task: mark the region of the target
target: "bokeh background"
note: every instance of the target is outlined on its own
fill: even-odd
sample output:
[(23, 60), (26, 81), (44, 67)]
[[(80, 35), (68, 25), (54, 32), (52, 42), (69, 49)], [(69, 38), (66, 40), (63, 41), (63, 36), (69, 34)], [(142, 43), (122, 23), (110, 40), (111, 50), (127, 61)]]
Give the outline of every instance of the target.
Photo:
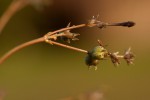
[[(135, 64), (128, 67), (124, 60), (121, 60), (121, 65), (117, 68), (114, 67), (110, 60), (101, 61), (101, 62), (98, 66), (98, 70), (95, 72), (93, 68), (90, 72), (84, 62), (84, 58), (86, 55), (81, 53), (64, 48), (53, 45), (54, 46), (44, 43), (40, 43), (26, 48), (16, 53), (4, 62), (0, 67), (0, 91), (4, 92), (5, 96), (5, 100), (59, 100), (66, 97), (71, 96), (77, 96), (78, 94), (99, 89), (104, 92), (105, 100), (144, 100), (142, 99), (150, 100), (150, 77), (150, 49), (149, 45), (150, 41), (150, 30), (149, 26), (150, 22), (150, 5), (149, 7), (150, 1), (148, 0), (53, 0), (51, 4), (47, 7), (42, 10), (36, 9), (32, 6), (28, 6), (24, 8), (14, 15), (9, 22), (5, 28), (0, 36), (0, 54), (1, 56), (8, 51), (14, 47), (20, 44), (42, 36), (48, 32), (61, 28), (66, 26), (68, 22), (72, 22), (72, 24), (76, 24), (87, 23), (87, 20), (93, 16), (99, 14), (100, 16), (99, 20), (106, 22), (113, 22), (132, 21), (136, 22), (136, 26), (131, 28), (117, 27), (109, 27), (105, 29), (101, 30), (97, 28), (84, 28), (73, 30), (71, 32), (76, 32), (81, 34), (80, 38), (79, 36), (80, 41), (72, 42), (71, 45), (77, 47), (89, 50), (97, 45), (97, 39), (101, 39), (104, 43), (108, 45), (107, 49), (113, 52), (118, 51), (122, 54), (129, 47), (131, 47), (136, 56)], [(5, 11), (11, 2), (11, 0), (0, 0), (0, 15), (2, 15)]]

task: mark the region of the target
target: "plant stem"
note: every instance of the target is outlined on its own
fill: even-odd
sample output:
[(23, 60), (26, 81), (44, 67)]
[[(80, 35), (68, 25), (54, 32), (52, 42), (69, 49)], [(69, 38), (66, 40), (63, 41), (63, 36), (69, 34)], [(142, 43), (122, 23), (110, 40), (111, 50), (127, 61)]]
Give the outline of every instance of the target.
[(23, 49), (25, 47), (35, 44), (40, 42), (44, 42), (45, 41), (44, 37), (43, 37), (33, 40), (30, 41), (20, 45), (14, 48), (8, 52), (3, 56), (0, 58), (0, 64), (1, 64), (8, 58), (13, 54), (21, 49)]
[(73, 50), (85, 53), (88, 53), (88, 51), (81, 49), (70, 46), (56, 42), (49, 40), (47, 40), (48, 35), (49, 36), (53, 39), (53, 36), (51, 36), (59, 32), (61, 32), (67, 30), (69, 30), (77, 28), (85, 27), (87, 25), (85, 24), (81, 24), (79, 25), (73, 26), (71, 27), (63, 28), (59, 30), (53, 31), (55, 32), (50, 32), (48, 33), (43, 37), (33, 40), (30, 41), (20, 45), (14, 48), (8, 52), (2, 57), (0, 59), (0, 64), (1, 64), (8, 58), (13, 54), (21, 49), (23, 49), (23, 48), (37, 43), (42, 42), (46, 42), (52, 44), (53, 44), (67, 48)]
[(63, 47), (73, 50), (84, 53), (88, 53), (88, 51), (86, 50), (82, 50), (84, 49), (77, 48), (63, 44), (53, 41), (48, 41), (50, 42), (46, 41), (48, 42), (46, 43), (53, 44)]
[(81, 24), (79, 25), (75, 25), (77, 26), (73, 25), (73, 26), (60, 29), (49, 33), (47, 34), (50, 36), (60, 32), (73, 29), (78, 28), (85, 27), (87, 25), (85, 24)]
[(12, 2), (2, 16), (1, 15), (0, 22), (0, 35), (2, 31), (12, 16), (21, 9), (27, 5), (27, 2), (25, 2), (22, 0), (18, 0), (16, 1), (12, 1)]

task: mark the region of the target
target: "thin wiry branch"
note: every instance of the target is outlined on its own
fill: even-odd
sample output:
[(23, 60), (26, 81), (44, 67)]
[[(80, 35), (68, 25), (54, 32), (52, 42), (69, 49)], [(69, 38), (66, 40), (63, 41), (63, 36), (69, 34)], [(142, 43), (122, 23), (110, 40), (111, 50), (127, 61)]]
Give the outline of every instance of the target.
[[(41, 42), (47, 42), (48, 43), (57, 45), (67, 48), (81, 52), (86, 53), (88, 52), (85, 50), (84, 50), (70, 46), (62, 44), (57, 42), (51, 41), (52, 40), (50, 39), (55, 40), (54, 38), (58, 39), (57, 38), (57, 35), (54, 35), (56, 34), (56, 33), (64, 31), (73, 29), (77, 28), (84, 27), (87, 25), (85, 24), (80, 24), (82, 25), (70, 26), (72, 27), (63, 28), (59, 30), (55, 30), (57, 31), (47, 33), (46, 35), (40, 38), (33, 40), (30, 41), (20, 45), (14, 48), (8, 52), (3, 56), (0, 58), (0, 64), (1, 64), (8, 58), (13, 54), (18, 51), (28, 46)], [(60, 35), (58, 35), (58, 36), (62, 36)]]
[[(67, 27), (51, 32), (48, 32), (47, 34), (40, 38), (33, 40), (30, 41), (20, 45), (11, 50), (7, 53), (1, 58), (0, 59), (0, 64), (1, 64), (14, 53), (19, 50), (30, 45), (32, 45), (36, 43), (42, 42), (46, 42), (53, 45), (53, 44), (64, 47), (69, 49), (78, 51), (79, 52), (87, 53), (89, 55), (86, 58), (86, 64), (89, 66), (96, 66), (99, 62), (99, 60), (101, 60), (108, 56), (109, 56), (114, 64), (120, 64), (119, 59), (120, 58), (124, 58), (127, 62), (128, 63), (132, 63), (134, 57), (132, 53), (130, 52), (127, 53), (126, 56), (118, 55), (118, 53), (112, 53), (108, 52), (104, 45), (103, 44), (99, 39), (98, 42), (100, 46), (95, 47), (92, 51), (89, 52), (89, 51), (78, 48), (77, 48), (63, 44), (56, 42), (55, 42), (58, 38), (59, 37), (63, 38), (63, 40), (67, 40), (68, 43), (70, 43), (70, 40), (77, 40), (79, 39), (75, 37), (81, 34), (79, 34), (70, 32), (70, 30), (87, 26), (92, 27), (96, 25), (97, 26), (100, 28), (102, 28), (106, 26), (104, 25), (109, 25), (111, 26), (110, 24), (101, 22), (102, 21), (98, 21), (97, 18), (93, 17), (89, 22), (88, 24), (83, 24), (70, 26), (70, 22), (67, 26)], [(134, 22), (121, 22), (123, 23), (118, 23), (112, 24), (112, 26), (126, 26), (130, 27), (134, 26)], [(130, 51), (129, 49), (128, 51)]]
[(51, 41), (47, 41), (47, 43), (52, 44), (53, 46), (53, 44), (63, 47), (73, 50), (80, 52), (85, 53), (87, 54), (88, 52), (89, 51), (78, 48), (70, 46), (63, 44), (53, 41), (49, 40)]
[(73, 26), (60, 29), (53, 32), (47, 33), (49, 34), (46, 34), (50, 36), (63, 31), (67, 30), (71, 30), (77, 28), (85, 27), (87, 25), (85, 24), (82, 24), (78, 25), (73, 25)]

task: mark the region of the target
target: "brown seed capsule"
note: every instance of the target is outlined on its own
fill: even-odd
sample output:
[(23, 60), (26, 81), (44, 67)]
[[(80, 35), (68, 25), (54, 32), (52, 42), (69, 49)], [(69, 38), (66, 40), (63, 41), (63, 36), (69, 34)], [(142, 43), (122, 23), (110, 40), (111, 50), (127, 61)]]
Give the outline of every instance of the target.
[(118, 66), (120, 63), (119, 59), (117, 55), (118, 55), (118, 52), (114, 53), (109, 53), (112, 63), (116, 66)]
[(129, 64), (133, 64), (134, 59), (135, 57), (133, 53), (131, 52), (131, 48), (129, 48), (125, 53), (124, 58), (129, 66)]
[(135, 25), (135, 22), (131, 21), (129, 21), (127, 22), (115, 23), (108, 24), (108, 26), (118, 26), (131, 27)]

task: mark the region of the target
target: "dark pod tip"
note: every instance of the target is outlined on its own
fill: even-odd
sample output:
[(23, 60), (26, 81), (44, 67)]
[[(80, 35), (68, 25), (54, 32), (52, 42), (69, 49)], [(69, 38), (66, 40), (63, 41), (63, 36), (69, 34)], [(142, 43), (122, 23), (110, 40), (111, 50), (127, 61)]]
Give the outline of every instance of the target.
[(129, 22), (124, 22), (120, 24), (123, 26), (131, 27), (135, 25), (135, 22), (131, 21), (127, 21)]
[(118, 23), (110, 24), (110, 26), (122, 26), (127, 27), (131, 27), (135, 26), (135, 22), (131, 21), (126, 21), (128, 22), (124, 22)]

